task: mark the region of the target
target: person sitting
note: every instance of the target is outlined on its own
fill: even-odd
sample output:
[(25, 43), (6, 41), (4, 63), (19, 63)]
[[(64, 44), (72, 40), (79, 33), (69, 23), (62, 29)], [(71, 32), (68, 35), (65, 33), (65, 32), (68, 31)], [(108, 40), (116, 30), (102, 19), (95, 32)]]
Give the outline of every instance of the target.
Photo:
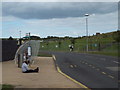
[(25, 73), (38, 73), (39, 72), (39, 68), (37, 66), (37, 68), (33, 70), (28, 68), (28, 62), (26, 61), (24, 61), (22, 65), (22, 72)]

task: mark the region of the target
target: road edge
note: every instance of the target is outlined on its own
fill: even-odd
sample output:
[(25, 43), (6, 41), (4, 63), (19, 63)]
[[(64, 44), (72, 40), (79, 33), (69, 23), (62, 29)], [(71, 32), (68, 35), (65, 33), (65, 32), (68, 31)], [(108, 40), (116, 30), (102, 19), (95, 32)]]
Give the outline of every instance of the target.
[(83, 88), (89, 89), (90, 90), (88, 87), (79, 82), (67, 75), (61, 71), (56, 62), (56, 58), (55, 55), (52, 55), (53, 60), (54, 60), (57, 71), (61, 74), (69, 79), (75, 83), (79, 85)]

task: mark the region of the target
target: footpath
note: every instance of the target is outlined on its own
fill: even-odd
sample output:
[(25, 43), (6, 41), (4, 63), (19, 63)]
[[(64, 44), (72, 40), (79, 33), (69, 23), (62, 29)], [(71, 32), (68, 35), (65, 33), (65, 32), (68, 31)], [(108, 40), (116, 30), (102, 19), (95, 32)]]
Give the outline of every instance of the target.
[(16, 89), (17, 88), (82, 88), (81, 86), (75, 83), (58, 72), (56, 69), (54, 61), (52, 57), (37, 57), (34, 61), (34, 65), (32, 66), (39, 66), (40, 70), (39, 73), (22, 73), (21, 69), (17, 67), (17, 66), (14, 61), (7, 61), (2, 63), (2, 82), (3, 84), (7, 84), (14, 85)]

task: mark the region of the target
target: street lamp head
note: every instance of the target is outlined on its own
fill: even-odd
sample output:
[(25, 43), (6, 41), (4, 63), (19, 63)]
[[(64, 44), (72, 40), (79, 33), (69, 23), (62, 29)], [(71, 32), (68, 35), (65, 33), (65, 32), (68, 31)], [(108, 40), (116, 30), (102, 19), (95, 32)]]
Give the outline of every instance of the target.
[(89, 14), (85, 14), (85, 16), (89, 16)]

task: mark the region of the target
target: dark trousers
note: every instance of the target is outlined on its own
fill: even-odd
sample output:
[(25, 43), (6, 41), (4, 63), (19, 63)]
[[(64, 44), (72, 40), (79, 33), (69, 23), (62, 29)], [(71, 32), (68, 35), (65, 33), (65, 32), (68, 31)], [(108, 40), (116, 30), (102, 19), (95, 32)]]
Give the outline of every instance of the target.
[(39, 69), (37, 68), (33, 70), (32, 69), (28, 70), (25, 72), (22, 73), (35, 73), (39, 71)]

